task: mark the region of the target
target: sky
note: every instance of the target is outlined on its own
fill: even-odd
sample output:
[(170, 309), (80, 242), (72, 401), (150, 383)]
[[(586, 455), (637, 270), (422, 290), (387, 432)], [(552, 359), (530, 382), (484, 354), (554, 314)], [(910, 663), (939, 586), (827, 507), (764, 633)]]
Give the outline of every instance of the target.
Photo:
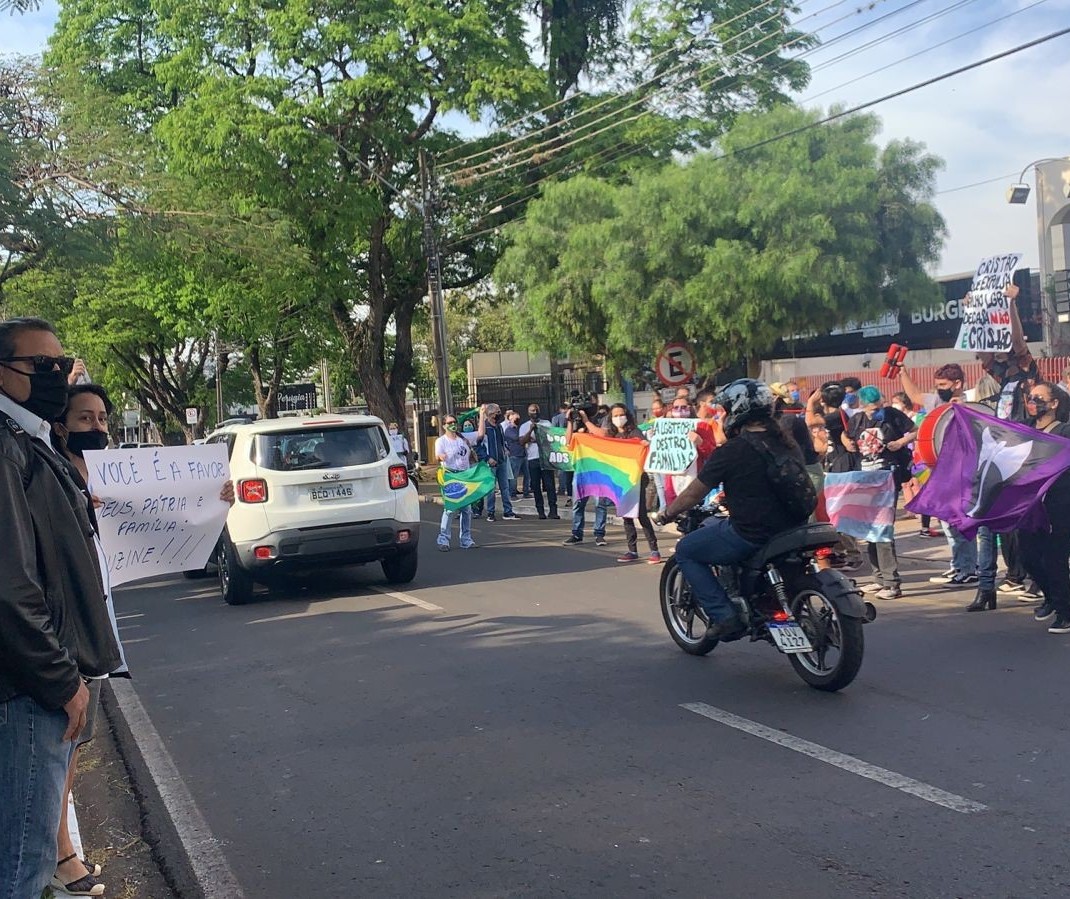
[[(936, 203), (948, 226), (948, 238), (934, 275), (949, 275), (973, 270), (981, 258), (1007, 252), (1023, 251), (1025, 264), (1036, 269), (1039, 257), (1034, 196), (1024, 205), (1008, 205), (1005, 190), (1034, 159), (1070, 156), (1070, 131), (1065, 124), (1066, 85), (1070, 84), (1070, 34), (873, 107), (884, 124), (880, 141), (908, 138), (922, 143), (946, 163), (938, 178)], [(796, 98), (806, 107), (855, 106), (921, 82), (1070, 25), (1070, 0), (821, 0), (798, 0), (798, 27), (816, 33), (826, 46), (806, 56), (813, 70), (811, 85)], [(0, 16), (0, 52), (30, 55), (43, 52), (57, 15), (57, 4), (45, 1), (39, 11), (17, 16)], [(1035, 187), (1031, 168), (1025, 174), (1025, 182)], [(838, 40), (838, 36), (860, 28), (864, 29)]]

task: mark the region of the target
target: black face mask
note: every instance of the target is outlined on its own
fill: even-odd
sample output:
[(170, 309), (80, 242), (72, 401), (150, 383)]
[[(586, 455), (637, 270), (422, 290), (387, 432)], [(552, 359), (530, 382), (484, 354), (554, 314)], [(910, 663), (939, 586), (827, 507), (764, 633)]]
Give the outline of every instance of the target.
[(998, 381), (1003, 382), (1007, 375), (1009, 367), (1009, 362), (992, 362), (988, 372)]
[(953, 390), (949, 389), (937, 389), (937, 395), (942, 403), (949, 403), (953, 397)]
[(528, 412), (530, 421), (537, 421), (539, 418), (539, 412)]
[(103, 450), (107, 448), (110, 436), (105, 432), (94, 429), (87, 431), (73, 431), (68, 433), (66, 444), (69, 450), (81, 457), (86, 450)]
[(1036, 401), (1032, 404), (1035, 410), (1035, 418), (1038, 419), (1044, 417), (1050, 410), (1048, 403), (1043, 401)]
[(29, 412), (48, 422), (54, 421), (62, 414), (67, 405), (67, 377), (62, 371), (54, 371), (30, 375), (30, 395), (21, 405)]

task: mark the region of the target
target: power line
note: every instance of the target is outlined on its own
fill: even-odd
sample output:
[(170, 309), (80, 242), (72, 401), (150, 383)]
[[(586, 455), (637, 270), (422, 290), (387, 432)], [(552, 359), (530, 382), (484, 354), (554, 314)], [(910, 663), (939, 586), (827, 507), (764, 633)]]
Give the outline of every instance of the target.
[[(555, 122), (551, 122), (532, 132), (521, 135), (502, 144), (498, 144), (481, 150), (462, 158), (443, 163), (444, 167), (458, 166), (464, 163), (492, 153), (498, 152), (553, 128), (557, 128), (575, 118), (586, 114), (628, 94), (639, 90), (678, 69), (681, 65), (677, 65), (630, 89), (604, 98), (593, 106), (579, 110)], [(777, 0), (764, 0), (761, 3), (723, 22), (712, 23), (719, 28), (724, 28), (757, 11)], [(504, 126), (502, 130), (506, 130), (516, 124), (576, 98), (565, 98), (519, 118)], [(782, 14), (778, 12), (759, 23), (749, 26), (733, 38), (738, 38), (752, 29), (765, 24)], [(668, 48), (645, 62), (648, 67), (677, 48)], [(843, 3), (848, 0), (837, 0), (830, 6), (824, 8), (811, 16)], [(687, 44), (693, 44), (700, 37), (696, 34)]]
[(952, 193), (990, 184), (1008, 179), (1016, 176), (1018, 172), (1013, 172), (1006, 175), (997, 176), (992, 178), (934, 192), (936, 195), (940, 195)]

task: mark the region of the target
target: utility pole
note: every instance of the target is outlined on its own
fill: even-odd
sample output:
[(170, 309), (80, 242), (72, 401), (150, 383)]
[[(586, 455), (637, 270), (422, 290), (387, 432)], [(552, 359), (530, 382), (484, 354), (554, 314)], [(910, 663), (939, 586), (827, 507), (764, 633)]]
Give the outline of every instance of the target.
[(215, 357), (215, 385), (217, 414), (216, 425), (221, 424), (224, 419), (223, 388), (222, 381), (222, 355), (219, 338), (218, 331), (215, 331), (213, 335), (214, 339)]
[(439, 417), (453, 414), (453, 401), (449, 378), (449, 364), (441, 276), (441, 261), (435, 227), (435, 214), (438, 201), (436, 181), (430, 156), (425, 150), (420, 150), (419, 158), (421, 181), (424, 251), (427, 263), (428, 292), (431, 310), (434, 360), (438, 393)]

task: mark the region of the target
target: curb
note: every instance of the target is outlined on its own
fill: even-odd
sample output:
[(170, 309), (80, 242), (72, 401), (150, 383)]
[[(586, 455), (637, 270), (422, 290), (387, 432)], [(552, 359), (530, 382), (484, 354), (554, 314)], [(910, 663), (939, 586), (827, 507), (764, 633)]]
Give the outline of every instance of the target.
[(180, 899), (208, 899), (197, 880), (190, 858), (185, 851), (177, 830), (168, 812), (131, 728), (118, 703), (110, 680), (103, 685), (100, 703), (116, 740), (120, 756), (126, 769), (132, 791), (140, 809), (142, 836), (151, 849), (152, 856), (169, 886)]

